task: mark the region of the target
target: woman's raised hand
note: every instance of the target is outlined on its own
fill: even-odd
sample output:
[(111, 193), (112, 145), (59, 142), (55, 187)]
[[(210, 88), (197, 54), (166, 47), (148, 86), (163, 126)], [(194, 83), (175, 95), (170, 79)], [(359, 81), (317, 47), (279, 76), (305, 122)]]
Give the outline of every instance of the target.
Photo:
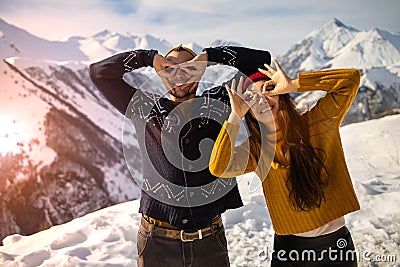
[(298, 84), (298, 79), (293, 80), (289, 78), (285, 72), (282, 69), (277, 60), (274, 60), (274, 63), (277, 69), (276, 70), (269, 65), (264, 63), (266, 70), (259, 68), (258, 70), (262, 73), (268, 76), (271, 80), (265, 82), (263, 88), (262, 93), (265, 95), (277, 95), (289, 93), (293, 92), (297, 92)]
[(225, 86), (229, 95), (232, 112), (236, 114), (241, 120), (248, 111), (257, 101), (261, 96), (259, 91), (254, 89), (257, 86), (253, 86), (244, 92), (243, 91), (243, 77), (240, 77), (238, 84), (236, 86), (236, 81), (237, 80), (233, 79), (230, 87), (227, 83)]

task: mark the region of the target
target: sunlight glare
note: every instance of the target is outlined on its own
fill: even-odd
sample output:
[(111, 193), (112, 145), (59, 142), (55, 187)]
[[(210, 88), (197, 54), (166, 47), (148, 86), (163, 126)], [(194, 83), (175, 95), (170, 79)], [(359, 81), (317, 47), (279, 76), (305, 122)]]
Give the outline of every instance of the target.
[(22, 147), (24, 146), (24, 142), (28, 141), (29, 139), (28, 133), (23, 124), (16, 119), (10, 116), (6, 115), (0, 115), (0, 155), (5, 155), (8, 153), (15, 154), (21, 151)]

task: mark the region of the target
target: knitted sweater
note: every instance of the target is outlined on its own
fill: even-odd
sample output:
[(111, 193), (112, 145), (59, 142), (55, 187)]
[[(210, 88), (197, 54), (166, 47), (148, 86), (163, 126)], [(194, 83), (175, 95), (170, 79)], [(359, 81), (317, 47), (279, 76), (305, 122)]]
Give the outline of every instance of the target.
[[(127, 117), (125, 122), (131, 121), (135, 128), (141, 156), (142, 172), (142, 188), (139, 212), (161, 221), (166, 222), (182, 230), (194, 231), (208, 226), (216, 215), (221, 214), (227, 210), (242, 207), (242, 202), (235, 179), (221, 181), (210, 173), (208, 167), (209, 157), (213, 145), (204, 145), (203, 140), (216, 140), (222, 123), (230, 114), (229, 98), (224, 85), (210, 88), (194, 98), (178, 105), (163, 95), (158, 95), (150, 92), (155, 88), (148, 88), (152, 83), (145, 82), (140, 88), (131, 87), (123, 78), (124, 74), (133, 70), (152, 65), (155, 50), (135, 50), (114, 55), (101, 61), (90, 65), (90, 76), (93, 82), (111, 104)], [(270, 52), (240, 47), (223, 46), (225, 47), (206, 48), (209, 64), (219, 63), (236, 68), (246, 75), (253, 73), (266, 62), (270, 62)], [(139, 79), (135, 72), (132, 77)], [(128, 163), (131, 158), (127, 157)]]
[(320, 207), (309, 211), (300, 211), (293, 208), (289, 199), (289, 191), (287, 187), (287, 181), (290, 170), (289, 162), (278, 164), (273, 161), (273, 154), (268, 158), (263, 158), (257, 163), (249, 151), (248, 140), (235, 148), (230, 136), (235, 141), (239, 130), (239, 125), (225, 122), (214, 146), (209, 166), (211, 173), (217, 176), (228, 178), (249, 172), (255, 171), (262, 181), (264, 194), (274, 229), (278, 235), (296, 234), (316, 229), (331, 221), (349, 213), (361, 209), (359, 205), (346, 164), (339, 131), (341, 123), (356, 95), (359, 86), (360, 78), (359, 72), (354, 69), (337, 69), (335, 70), (306, 72), (298, 74), (299, 83), (298, 88), (299, 92), (322, 90), (327, 92), (326, 96), (320, 99), (314, 107), (303, 115), (308, 122), (310, 129), (310, 142), (313, 147), (324, 152), (325, 156), (323, 162), (327, 172), (320, 172), (324, 179), (328, 175), (328, 184), (325, 190), (325, 198)]

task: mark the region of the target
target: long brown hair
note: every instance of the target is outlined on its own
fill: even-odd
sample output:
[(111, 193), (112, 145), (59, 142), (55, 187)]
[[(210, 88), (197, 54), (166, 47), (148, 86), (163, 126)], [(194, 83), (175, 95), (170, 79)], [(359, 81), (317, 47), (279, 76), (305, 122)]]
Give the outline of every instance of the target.
[[(290, 203), (295, 210), (305, 211), (320, 207), (321, 203), (325, 198), (324, 189), (327, 184), (327, 180), (323, 178), (322, 172), (326, 170), (323, 164), (323, 154), (311, 146), (308, 123), (304, 118), (293, 102), (289, 94), (284, 94), (279, 96), (279, 109), (277, 118), (280, 129), (284, 135), (283, 146), (284, 156), (290, 160), (290, 167), (288, 180), (286, 181), (289, 192)], [(252, 152), (258, 158), (260, 154), (260, 148), (261, 136), (260, 125), (248, 111), (245, 117), (250, 134), (250, 148)]]

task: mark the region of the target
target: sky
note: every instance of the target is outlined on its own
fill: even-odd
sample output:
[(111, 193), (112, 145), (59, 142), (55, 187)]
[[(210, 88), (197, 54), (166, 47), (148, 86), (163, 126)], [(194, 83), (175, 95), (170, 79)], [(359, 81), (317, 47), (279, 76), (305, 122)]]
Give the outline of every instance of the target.
[(400, 0), (337, 0), (333, 1), (323, 0), (309, 0), (305, 1), (291, 0), (272, 1), (268, 0), (250, 0), (246, 1), (232, 0), (207, 0), (197, 1), (175, 0), (20, 0), (0, 0), (0, 17), (9, 23), (24, 29), (37, 36), (50, 40), (62, 40), (72, 36), (79, 36), (88, 37), (106, 29), (123, 34), (128, 33), (137, 35), (148, 34), (165, 39), (173, 45), (181, 43), (185, 44), (193, 42), (203, 46), (207, 46), (217, 39), (237, 42), (246, 47), (268, 50), (274, 55), (283, 54), (293, 45), (313, 31), (320, 28), (332, 19), (337, 18), (345, 24), (362, 31), (377, 28), (393, 32), (400, 32), (400, 21), (398, 14), (400, 7)]

